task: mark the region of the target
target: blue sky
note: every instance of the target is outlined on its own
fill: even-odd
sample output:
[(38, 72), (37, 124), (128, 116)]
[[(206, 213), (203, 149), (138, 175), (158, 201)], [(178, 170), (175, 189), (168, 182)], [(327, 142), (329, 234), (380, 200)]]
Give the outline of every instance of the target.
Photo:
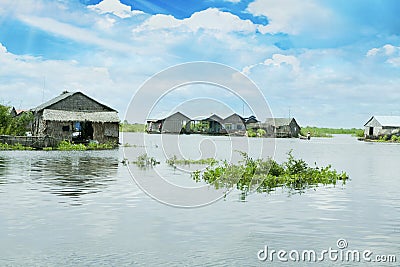
[[(24, 109), (32, 108), (66, 90), (80, 90), (119, 110), (122, 119), (132, 96), (147, 79), (164, 69), (177, 64), (194, 61), (210, 61), (225, 64), (238, 70), (252, 79), (264, 94), (273, 114), (278, 117), (287, 117), (290, 112), (301, 125), (312, 125), (334, 127), (360, 127), (373, 115), (400, 115), (400, 19), (400, 2), (395, 0), (355, 0), (351, 1), (339, 0), (318, 1), (314, 0), (209, 0), (204, 1), (84, 0), (27, 0), (21, 1), (5, 0), (0, 2), (0, 103)], [(168, 112), (177, 106), (178, 91), (161, 101), (160, 111)], [(231, 98), (227, 98), (227, 104), (235, 111), (241, 114), (243, 105)], [(193, 106), (193, 112), (203, 113), (206, 108), (203, 102), (201, 108)], [(129, 119), (140, 122), (144, 117), (138, 115)], [(219, 102), (225, 95), (221, 93), (216, 98)], [(193, 96), (199, 96), (198, 92), (193, 91)]]

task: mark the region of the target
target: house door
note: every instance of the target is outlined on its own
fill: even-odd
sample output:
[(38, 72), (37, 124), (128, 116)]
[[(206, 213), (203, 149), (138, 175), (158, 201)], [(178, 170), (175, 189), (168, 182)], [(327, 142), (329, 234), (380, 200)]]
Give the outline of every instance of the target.
[(93, 138), (93, 129), (92, 122), (82, 122), (81, 125), (81, 135), (83, 140), (92, 140)]
[(369, 127), (369, 135), (372, 136), (373, 134), (373, 127)]

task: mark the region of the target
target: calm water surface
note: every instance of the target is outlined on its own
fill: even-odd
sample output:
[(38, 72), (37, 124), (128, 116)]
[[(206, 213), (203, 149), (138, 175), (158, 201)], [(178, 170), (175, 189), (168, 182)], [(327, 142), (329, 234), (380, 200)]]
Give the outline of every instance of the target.
[[(349, 249), (370, 250), (377, 254), (397, 254), (397, 263), (378, 264), (381, 266), (400, 266), (400, 144), (378, 144), (360, 142), (349, 136), (338, 136), (330, 139), (313, 139), (309, 141), (293, 139), (276, 139), (275, 159), (279, 162), (285, 160), (287, 152), (292, 149), (295, 156), (302, 158), (312, 165), (316, 162), (319, 166), (331, 164), (334, 169), (346, 171), (352, 179), (344, 186), (330, 186), (307, 190), (305, 193), (292, 195), (281, 189), (269, 194), (251, 194), (245, 201), (241, 201), (239, 192), (234, 191), (225, 199), (204, 207), (188, 209), (170, 207), (154, 200), (141, 191), (130, 176), (127, 167), (120, 163), (124, 157), (123, 150), (70, 152), (54, 151), (0, 151), (0, 266), (174, 266), (307, 266), (311, 263), (282, 263), (275, 260), (262, 262), (257, 259), (257, 252), (266, 245), (272, 250), (322, 250), (336, 247), (336, 241), (340, 238), (346, 239)], [(146, 140), (147, 152), (162, 162), (156, 168), (176, 184), (189, 185), (193, 184), (188, 174), (173, 169), (166, 164), (163, 150), (158, 136)], [(226, 154), (207, 148), (207, 140), (200, 143), (200, 149), (183, 149), (189, 158), (203, 157)], [(131, 160), (143, 153), (144, 147), (125, 148), (126, 157)], [(189, 148), (200, 140), (197, 136), (185, 136), (179, 141)], [(317, 265), (332, 266), (362, 266), (366, 263), (337, 263), (326, 261)], [(123, 141), (133, 144), (140, 144), (138, 135), (131, 134)], [(227, 141), (222, 137), (209, 138), (210, 143)], [(239, 145), (245, 138), (233, 138)], [(251, 139), (256, 145), (261, 139)], [(230, 150), (226, 148), (225, 153), (229, 156)]]

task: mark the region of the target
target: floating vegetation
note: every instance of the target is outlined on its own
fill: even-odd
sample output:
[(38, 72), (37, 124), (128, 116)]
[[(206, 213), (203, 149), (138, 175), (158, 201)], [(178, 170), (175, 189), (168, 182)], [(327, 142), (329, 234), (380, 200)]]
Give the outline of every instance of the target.
[(247, 130), (247, 136), (250, 137), (262, 137), (266, 135), (266, 131), (263, 129), (258, 129), (255, 131), (251, 128)]
[[(89, 145), (80, 144), (76, 144), (70, 142), (70, 141), (62, 140), (56, 149), (58, 150), (65, 151), (77, 150), (81, 151), (88, 150), (98, 150), (111, 149), (115, 148), (115, 145), (111, 144), (112, 143), (101, 144), (94, 142), (87, 144)], [(43, 149), (46, 150), (53, 150), (51, 149)]]
[(6, 144), (0, 143), (0, 150), (33, 150), (33, 148), (28, 146), (25, 146), (19, 143), (12, 145), (10, 145), (6, 143), (4, 143)]
[(64, 140), (62, 141), (61, 141), (57, 148), (57, 150), (65, 151), (76, 150), (87, 150), (87, 147), (83, 144), (74, 144), (68, 141)]
[(112, 149), (116, 147), (115, 145), (111, 143), (107, 143), (101, 144), (94, 142), (89, 143), (86, 147), (87, 147), (87, 150), (99, 150), (108, 149)]
[(166, 163), (171, 166), (175, 167), (178, 165), (189, 165), (193, 164), (204, 165), (208, 165), (212, 166), (218, 163), (218, 162), (216, 159), (212, 158), (201, 159), (197, 160), (187, 159), (178, 159), (176, 155), (174, 155), (174, 156), (166, 160)]
[(139, 167), (144, 168), (148, 167), (152, 167), (158, 164), (160, 164), (160, 162), (155, 159), (156, 158), (150, 157), (145, 153), (137, 157), (136, 161), (131, 162)]
[(279, 187), (283, 187), (296, 192), (300, 192), (305, 189), (322, 185), (336, 185), (340, 180), (344, 185), (349, 176), (344, 172), (339, 173), (335, 170), (331, 169), (331, 165), (322, 168), (318, 167), (310, 167), (304, 160), (295, 158), (290, 151), (286, 162), (280, 164), (270, 158), (264, 160), (260, 159), (255, 160), (251, 158), (245, 153), (241, 152), (243, 159), (237, 164), (233, 164), (225, 162), (221, 165), (208, 167), (203, 171), (196, 171), (192, 173), (192, 178), (197, 182), (202, 180), (212, 185), (216, 188), (230, 188), (234, 186), (245, 194), (251, 190), (255, 189), (259, 192), (270, 192)]

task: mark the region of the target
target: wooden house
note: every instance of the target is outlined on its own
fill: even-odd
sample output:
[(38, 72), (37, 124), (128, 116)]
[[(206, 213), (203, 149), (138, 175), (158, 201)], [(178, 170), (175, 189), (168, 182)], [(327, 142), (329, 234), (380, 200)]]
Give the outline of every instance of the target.
[(191, 119), (190, 124), (190, 133), (201, 134), (207, 134), (216, 135), (223, 134), (223, 128), (222, 123), (223, 119), (217, 115), (215, 114), (214, 114), (210, 116), (202, 116), (194, 118)]
[(177, 134), (189, 132), (190, 128), (190, 123), (191, 119), (185, 115), (180, 112), (177, 112), (164, 118), (154, 119), (150, 119), (146, 120), (146, 128), (148, 133), (173, 133)]
[(180, 112), (177, 112), (167, 117), (163, 120), (162, 127), (161, 129), (162, 133), (184, 133), (189, 131), (188, 127), (189, 127), (190, 118)]
[(381, 136), (388, 135), (386, 136), (391, 137), (393, 135), (400, 135), (400, 116), (373, 116), (365, 123), (364, 128), (365, 126), (364, 134), (365, 138), (370, 139), (375, 139), (380, 137)]
[(119, 119), (117, 111), (99, 102), (80, 92), (70, 92), (64, 91), (62, 94), (40, 105), (32, 110), (34, 114), (33, 131), (33, 136), (49, 136), (61, 140), (66, 140), (80, 142), (87, 142), (94, 139), (100, 143), (112, 143), (117, 144), (119, 140)]
[(209, 125), (208, 130), (208, 134), (221, 134), (223, 129), (223, 124), (222, 126), (223, 120), (223, 119), (217, 115), (215, 114), (212, 115), (204, 120), (204, 121), (208, 122)]
[(300, 127), (294, 118), (267, 118), (265, 122), (261, 124), (261, 128), (265, 130), (267, 135), (267, 136), (282, 137), (290, 138), (293, 137), (298, 137), (300, 133), (301, 128)]
[(245, 121), (241, 116), (235, 113), (225, 118), (222, 122), (224, 129), (228, 135), (239, 135), (243, 136), (246, 134), (246, 130)]

